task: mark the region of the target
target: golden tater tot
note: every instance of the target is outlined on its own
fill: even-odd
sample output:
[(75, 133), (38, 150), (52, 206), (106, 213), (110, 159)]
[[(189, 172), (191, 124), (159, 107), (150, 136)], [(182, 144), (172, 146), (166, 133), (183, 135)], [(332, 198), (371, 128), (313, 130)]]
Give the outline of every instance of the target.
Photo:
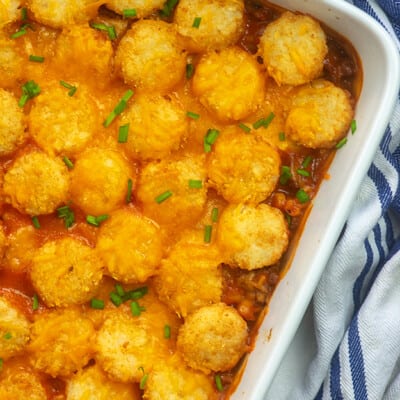
[(349, 129), (354, 113), (350, 94), (346, 91), (325, 80), (318, 80), (299, 88), (292, 100), (292, 104), (287, 117), (285, 127), (287, 135), (296, 142), (306, 147), (313, 148), (331, 148), (337, 144), (339, 140), (343, 138)]
[(67, 306), (75, 304), (81, 304), (91, 299), (97, 291), (103, 275), (103, 264), (95, 251), (91, 248), (79, 240), (72, 237), (65, 237), (47, 242), (35, 252), (32, 262), (31, 271), (31, 279), (34, 286), (46, 305), (51, 306)]
[(323, 70), (323, 61), (328, 51), (325, 34), (317, 21), (306, 15), (299, 15), (289, 12), (285, 12), (278, 19), (267, 26), (260, 40), (259, 51), (263, 59), (268, 72), (278, 84), (299, 85), (310, 81), (320, 76)]
[(132, 157), (144, 160), (149, 159), (160, 159), (168, 156), (174, 150), (178, 149), (180, 143), (188, 129), (188, 123), (186, 113), (176, 96), (168, 96), (144, 94), (142, 95), (138, 94), (127, 110), (122, 116), (120, 125), (129, 123), (129, 132), (127, 143), (123, 145), (123, 149)]
[(200, 102), (214, 115), (222, 121), (239, 120), (246, 117), (253, 112), (257, 110), (264, 98), (264, 77), (260, 67), (254, 57), (245, 51), (237, 47), (229, 47), (218, 52), (214, 51), (207, 53), (202, 57), (196, 67), (192, 82), (193, 93), (198, 97)]
[(238, 205), (229, 205), (223, 212), (219, 221), (217, 235), (217, 243), (232, 264), (244, 269), (251, 270), (269, 266), (279, 261), (288, 245), (289, 235), (287, 224), (284, 216), (280, 210), (265, 204), (261, 204), (254, 206), (240, 204)]
[(145, 386), (143, 398), (147, 400), (161, 400), (165, 399), (172, 400), (216, 400), (218, 397), (211, 381), (211, 379), (199, 371), (192, 370), (185, 365), (185, 363), (177, 353), (164, 362), (157, 364), (151, 372)]
[(66, 388), (66, 400), (111, 400), (115, 399), (122, 400), (140, 400), (140, 393), (137, 385), (127, 384), (111, 381), (97, 365), (93, 365), (82, 370), (75, 374), (71, 379), (67, 381)]
[(96, 216), (107, 213), (116, 209), (124, 203), (127, 192), (127, 184), (129, 179), (134, 180), (134, 172), (124, 157), (116, 151), (109, 149), (105, 149), (94, 147), (86, 150), (78, 156), (71, 172), (71, 193), (72, 201), (82, 209), (85, 213)]
[(237, 364), (237, 363), (247, 350), (248, 330), (246, 322), (234, 308), (223, 303), (219, 303), (208, 306), (204, 306), (187, 317), (179, 332), (177, 342), (178, 349), (189, 366), (194, 369), (202, 371), (206, 373), (228, 370)]
[(24, 115), (21, 109), (18, 105), (18, 102), (14, 95), (6, 90), (0, 89), (0, 109), (6, 111), (1, 114), (0, 123), (0, 156), (8, 155), (18, 148), (17, 147), (23, 143), (26, 138), (27, 134), (25, 130), (25, 122)]
[[(33, 367), (54, 377), (68, 377), (87, 364), (93, 354), (93, 341), (95, 334), (94, 328), (92, 322), (77, 309), (71, 308), (61, 308), (47, 311), (36, 315), (34, 322), (32, 326), (30, 341), (28, 348), (30, 358), (30, 362)], [(62, 290), (61, 286), (58, 290)]]
[(25, 350), (27, 343), (29, 340), (30, 328), (30, 324), (27, 318), (8, 300), (4, 296), (0, 296), (0, 358), (4, 360), (17, 355)]
[(46, 391), (41, 382), (41, 378), (39, 373), (30, 368), (25, 365), (26, 363), (20, 359), (15, 359), (7, 362), (3, 367), (0, 376), (0, 399), (5, 400), (49, 400)]
[(32, 108), (29, 114), (29, 129), (31, 134), (34, 139), (43, 150), (51, 155), (57, 154), (71, 156), (80, 152), (92, 137), (95, 132), (98, 112), (96, 105), (89, 92), (83, 85), (79, 85), (79, 88), (73, 96), (68, 96), (68, 90), (60, 85), (59, 82), (54, 81), (47, 86), (38, 97), (34, 99)]
[(118, 46), (116, 56), (116, 63), (120, 68), (125, 83), (133, 85), (139, 88), (159, 92), (164, 92), (170, 90), (184, 77), (186, 65), (186, 55), (179, 44), (178, 36), (173, 25), (157, 20), (140, 20), (134, 24), (128, 32), (122, 38)]
[(124, 10), (129, 10), (134, 9), (136, 12), (136, 18), (142, 18), (147, 17), (155, 11), (163, 8), (165, 0), (145, 0), (147, 1), (139, 0), (108, 0), (106, 4), (108, 8), (112, 10), (121, 15), (123, 14)]
[[(159, 162), (149, 162), (142, 170), (138, 181), (137, 196), (138, 200), (143, 204), (143, 210), (145, 215), (153, 219), (161, 225), (178, 226), (185, 226), (191, 223), (195, 223), (200, 217), (204, 208), (206, 201), (206, 191), (204, 183), (206, 174), (205, 167), (205, 160), (203, 156), (194, 156), (175, 160), (166, 158)], [(201, 182), (201, 187), (197, 188), (190, 187), (190, 181)]]
[[(55, 56), (53, 60), (57, 69), (61, 70), (63, 75), (63, 79), (76, 76), (83, 73), (94, 82), (98, 85), (103, 86), (108, 83), (111, 76), (113, 61), (113, 50), (111, 42), (106, 34), (86, 25), (74, 25), (65, 27), (57, 39), (56, 44)], [(68, 69), (65, 69), (65, 64), (68, 64)], [(79, 93), (80, 89), (78, 88), (77, 92), (74, 96)]]
[(0, 3), (0, 26), (2, 26), (10, 22), (17, 20), (20, 15), (20, 9), (22, 2), (21, 0), (2, 0)]
[(96, 247), (99, 254), (105, 264), (108, 273), (115, 279), (127, 283), (143, 282), (151, 276), (155, 274), (161, 260), (163, 250), (161, 238), (158, 226), (153, 221), (142, 216), (135, 211), (127, 209), (120, 209), (111, 214), (110, 218), (101, 226)]
[(180, 316), (185, 317), (195, 310), (203, 306), (220, 301), (222, 293), (222, 274), (219, 265), (223, 260), (216, 246), (204, 242), (204, 235), (203, 231), (193, 231), (191, 232), (186, 232), (182, 239), (173, 247), (168, 256), (162, 261), (160, 269), (158, 273), (154, 278), (154, 283), (159, 297), (163, 301)]
[(4, 186), (5, 202), (10, 204), (19, 211), (33, 216), (52, 213), (60, 204), (64, 203), (68, 200), (69, 184), (69, 178), (67, 168), (62, 161), (44, 153), (37, 151), (32, 151), (16, 158), (6, 172), (4, 178)]
[[(244, 4), (242, 0), (180, 0), (175, 10), (174, 19), (178, 33), (184, 37), (187, 43), (187, 49), (194, 52), (205, 51), (213, 49), (218, 49), (232, 45), (237, 41), (243, 32), (244, 28)], [(198, 23), (193, 22), (198, 20)]]
[(98, 0), (27, 0), (28, 6), (33, 13), (36, 20), (46, 25), (56, 28), (65, 27), (74, 24), (83, 23), (88, 21), (95, 16), (100, 3)]
[(17, 49), (16, 43), (11, 39), (7, 38), (4, 34), (0, 33), (0, 87), (4, 88), (8, 88), (12, 87), (15, 83), (17, 81), (22, 77), (23, 73), (23, 68), (25, 61), (24, 59)]
[(267, 198), (275, 188), (280, 175), (280, 157), (278, 152), (269, 144), (258, 137), (251, 134), (247, 134), (236, 127), (232, 127), (224, 130), (218, 137), (208, 160), (208, 168), (209, 184), (213, 187), (229, 202), (234, 203), (238, 203), (242, 202), (256, 204)]

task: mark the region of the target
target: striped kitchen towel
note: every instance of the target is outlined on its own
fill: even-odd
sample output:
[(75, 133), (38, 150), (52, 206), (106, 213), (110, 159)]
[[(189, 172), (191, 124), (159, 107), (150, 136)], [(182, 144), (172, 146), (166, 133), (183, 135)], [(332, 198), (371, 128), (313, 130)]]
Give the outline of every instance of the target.
[[(342, 234), (331, 257), (313, 298), (313, 313), (317, 351), (308, 368), (305, 379), (300, 386), (293, 388), (288, 400), (337, 400), (341, 399), (380, 400), (400, 400), (400, 97), (374, 160), (366, 176)], [(400, 0), (348, 0), (371, 15), (383, 25), (396, 42), (400, 51)]]

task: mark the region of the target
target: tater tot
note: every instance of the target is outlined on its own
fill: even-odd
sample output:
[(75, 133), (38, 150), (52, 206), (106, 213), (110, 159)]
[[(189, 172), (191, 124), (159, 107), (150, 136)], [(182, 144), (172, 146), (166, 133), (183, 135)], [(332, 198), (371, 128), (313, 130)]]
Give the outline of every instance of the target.
[[(111, 77), (113, 62), (113, 50), (111, 42), (107, 36), (102, 32), (86, 25), (76, 25), (66, 27), (57, 38), (55, 56), (53, 61), (56, 65), (56, 68), (61, 70), (64, 79), (85, 74), (85, 80), (89, 79), (93, 80), (96, 84), (102, 86), (108, 83)], [(74, 97), (81, 92), (79, 88)], [(65, 68), (65, 64), (68, 64), (68, 69)]]
[[(54, 377), (69, 377), (73, 373), (86, 365), (93, 355), (93, 340), (95, 335), (95, 331), (92, 322), (78, 310), (73, 308), (61, 308), (47, 311), (36, 315), (31, 332), (31, 337), (28, 349), (30, 358), (30, 362), (33, 367)], [(62, 290), (61, 286), (58, 290)]]
[(22, 77), (24, 68), (23, 67), (25, 63), (24, 59), (17, 49), (17, 46), (14, 40), (8, 38), (4, 35), (0, 33), (0, 87), (5, 88), (10, 88)]
[(103, 266), (102, 262), (94, 250), (79, 240), (72, 237), (64, 237), (47, 242), (35, 252), (32, 262), (30, 277), (34, 286), (46, 305), (51, 306), (67, 306), (75, 304), (81, 304), (91, 299), (97, 291), (103, 275)]
[(196, 67), (192, 82), (193, 93), (198, 97), (200, 102), (214, 115), (222, 121), (239, 120), (246, 117), (253, 112), (257, 110), (263, 100), (265, 91), (264, 84), (264, 77), (259, 65), (254, 57), (245, 51), (237, 47), (229, 47), (218, 52), (214, 51), (207, 53), (202, 57)]
[(306, 85), (300, 87), (293, 97), (292, 104), (287, 117), (285, 127), (287, 135), (296, 142), (306, 147), (313, 148), (331, 148), (337, 144), (339, 140), (343, 138), (349, 129), (354, 113), (351, 96), (348, 92), (336, 86), (331, 82), (323, 80), (318, 80)]
[(317, 21), (306, 15), (299, 15), (289, 12), (285, 12), (278, 19), (267, 26), (260, 40), (259, 50), (260, 54), (269, 73), (278, 84), (299, 85), (310, 81), (320, 76), (323, 70), (323, 61), (328, 51), (325, 34)]
[(203, 306), (220, 301), (222, 293), (222, 274), (219, 265), (223, 260), (216, 246), (212, 244), (204, 243), (204, 231), (192, 231), (185, 233), (182, 239), (174, 245), (168, 256), (162, 261), (160, 269), (158, 273), (154, 278), (154, 283), (159, 297), (163, 301), (180, 316), (185, 317), (195, 310)]
[(33, 138), (43, 150), (52, 155), (59, 154), (65, 156), (71, 156), (81, 151), (92, 137), (96, 129), (99, 122), (97, 118), (98, 112), (96, 105), (89, 92), (83, 85), (79, 85), (77, 92), (72, 96), (68, 96), (68, 89), (64, 88), (56, 80), (42, 90), (42, 94), (34, 99), (32, 108), (29, 114), (29, 130)]
[(268, 143), (255, 135), (243, 133), (240, 128), (232, 127), (224, 130), (218, 137), (208, 160), (208, 168), (209, 184), (213, 187), (229, 202), (234, 203), (238, 203), (242, 202), (255, 204), (264, 200), (273, 192), (280, 176), (280, 165), (281, 163), (279, 153)]
[(283, 214), (279, 209), (270, 206), (266, 204), (261, 204), (254, 206), (241, 204), (237, 205), (230, 205), (224, 210), (219, 221), (217, 235), (217, 243), (232, 264), (244, 269), (251, 270), (269, 266), (279, 261), (288, 245), (289, 237), (288, 227)]
[(91, 18), (95, 16), (100, 3), (98, 0), (27, 0), (28, 6), (33, 13), (36, 20), (46, 25), (56, 28), (65, 27), (74, 24), (87, 22)]
[[(188, 50), (196, 52), (223, 48), (235, 44), (243, 32), (244, 28), (244, 4), (242, 0), (181, 0), (177, 5), (174, 16), (174, 22), (177, 27), (177, 31), (186, 39)], [(192, 25), (196, 19), (200, 19), (198, 27)]]
[(82, 209), (87, 214), (99, 215), (107, 213), (116, 209), (124, 203), (127, 190), (127, 183), (130, 178), (134, 181), (134, 172), (124, 157), (119, 153), (113, 150), (94, 147), (86, 150), (77, 157), (75, 163), (74, 167), (71, 172), (71, 191), (72, 201)]
[(27, 269), (32, 260), (34, 252), (38, 246), (38, 239), (35, 233), (35, 228), (31, 225), (19, 227), (15, 232), (10, 233), (7, 237), (7, 245), (5, 251), (4, 268), (11, 271), (17, 272), (21, 272)]
[(0, 156), (8, 155), (18, 148), (18, 146), (22, 144), (26, 138), (27, 134), (25, 130), (25, 124), (24, 115), (21, 109), (18, 105), (18, 102), (14, 95), (6, 90), (0, 89), (0, 109), (8, 111), (6, 112), (2, 112), (0, 120)]
[(153, 331), (141, 323), (142, 317), (146, 318), (147, 310), (142, 312), (140, 316), (136, 316), (130, 315), (122, 310), (119, 310), (108, 314), (103, 324), (97, 333), (96, 340), (96, 360), (111, 379), (121, 382), (139, 382), (143, 376), (147, 372), (162, 359), (167, 357), (168, 351), (166, 340), (160, 340), (153, 332)]
[(234, 308), (223, 303), (219, 303), (208, 306), (204, 306), (187, 317), (178, 334), (177, 345), (178, 349), (189, 366), (195, 369), (208, 373), (212, 371), (225, 371), (234, 367), (247, 350), (248, 330), (246, 322)]
[(25, 362), (21, 359), (15, 359), (7, 362), (3, 367), (0, 376), (0, 399), (5, 400), (49, 400), (46, 391), (41, 382), (40, 376), (37, 371), (35, 371), (27, 366)]
[(186, 57), (185, 52), (181, 49), (176, 31), (173, 25), (159, 20), (140, 20), (134, 24), (121, 40), (117, 49), (116, 58), (116, 63), (120, 67), (123, 79), (127, 83), (142, 89), (160, 92), (165, 92), (173, 88), (184, 77), (186, 65)]
[(10, 204), (19, 211), (33, 216), (52, 213), (60, 204), (64, 203), (68, 200), (69, 186), (69, 178), (67, 168), (62, 161), (39, 151), (31, 151), (16, 158), (6, 172), (4, 178), (4, 184), (3, 188), (5, 196), (5, 202)]
[(23, 313), (19, 310), (8, 300), (1, 295), (0, 300), (0, 358), (5, 359), (15, 356), (24, 351), (29, 340), (30, 324), (28, 320)]
[(147, 400), (162, 400), (166, 399), (171, 400), (216, 400), (218, 396), (209, 377), (198, 371), (193, 370), (187, 367), (181, 357), (177, 353), (165, 362), (158, 363), (151, 372), (145, 386), (143, 398)]
[[(164, 159), (159, 162), (149, 162), (142, 170), (138, 180), (137, 196), (138, 200), (142, 203), (144, 214), (155, 220), (158, 224), (173, 226), (186, 226), (197, 221), (200, 217), (204, 208), (206, 201), (206, 189), (204, 184), (206, 175), (205, 166), (205, 160), (203, 156), (194, 156), (177, 159)], [(191, 188), (188, 181), (201, 181), (203, 185), (199, 188)], [(160, 196), (171, 194), (163, 202)]]
[(112, 10), (121, 15), (122, 15), (124, 10), (134, 9), (136, 12), (136, 18), (142, 18), (147, 17), (155, 11), (163, 8), (165, 0), (145, 0), (147, 1), (139, 0), (108, 0), (106, 4), (108, 8)]
[(182, 139), (187, 132), (188, 128), (188, 123), (186, 113), (176, 96), (168, 96), (143, 94), (143, 95), (138, 94), (127, 110), (121, 117), (121, 125), (129, 123), (129, 133), (127, 143), (123, 145), (123, 149), (133, 158), (145, 160), (148, 159), (160, 159), (168, 156), (173, 150), (177, 150)]
[(140, 394), (137, 386), (132, 384), (127, 384), (111, 381), (97, 365), (93, 365), (82, 370), (75, 374), (71, 379), (67, 381), (66, 388), (66, 400), (110, 400), (114, 399), (123, 400), (140, 400)]
[(101, 226), (96, 248), (100, 256), (104, 262), (108, 273), (115, 279), (127, 283), (143, 282), (151, 276), (155, 274), (162, 256), (162, 242), (158, 226), (151, 220), (144, 217), (132, 210), (126, 209), (121, 209), (112, 213), (109, 219)]
[(20, 9), (22, 1), (18, 0), (2, 0), (0, 3), (0, 26), (2, 26), (10, 22), (17, 20), (20, 15)]

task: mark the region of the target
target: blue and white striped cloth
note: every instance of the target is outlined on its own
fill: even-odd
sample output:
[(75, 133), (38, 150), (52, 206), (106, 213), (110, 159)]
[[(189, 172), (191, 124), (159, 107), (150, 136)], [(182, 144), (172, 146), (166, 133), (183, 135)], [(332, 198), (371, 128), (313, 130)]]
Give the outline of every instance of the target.
[[(374, 160), (363, 183), (348, 220), (315, 293), (312, 305), (316, 345), (316, 353), (309, 364), (303, 380), (291, 388), (286, 400), (400, 400), (400, 98)], [(396, 42), (400, 51), (400, 0), (347, 0), (379, 20)]]
[[(400, 400), (400, 93), (397, 104), (373, 162), (363, 182), (342, 234), (332, 254), (314, 295), (312, 305), (317, 353), (309, 364), (303, 380), (292, 388), (287, 381), (286, 400)], [(400, 50), (400, 0), (346, 0), (368, 13), (380, 22), (390, 34)]]

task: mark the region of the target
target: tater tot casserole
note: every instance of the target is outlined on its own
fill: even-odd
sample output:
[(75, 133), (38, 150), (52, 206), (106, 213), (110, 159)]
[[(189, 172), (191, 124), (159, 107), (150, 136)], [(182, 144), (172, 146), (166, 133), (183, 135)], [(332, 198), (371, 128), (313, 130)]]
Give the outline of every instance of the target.
[(243, 0), (1, 0), (0, 5), (0, 223), (0, 400), (216, 400), (229, 399), (235, 389), (245, 357), (253, 348), (259, 322), (287, 265), (293, 241), (300, 231), (333, 156), (356, 130), (354, 112), (363, 74), (352, 44), (310, 16), (291, 12), (265, 1)]

